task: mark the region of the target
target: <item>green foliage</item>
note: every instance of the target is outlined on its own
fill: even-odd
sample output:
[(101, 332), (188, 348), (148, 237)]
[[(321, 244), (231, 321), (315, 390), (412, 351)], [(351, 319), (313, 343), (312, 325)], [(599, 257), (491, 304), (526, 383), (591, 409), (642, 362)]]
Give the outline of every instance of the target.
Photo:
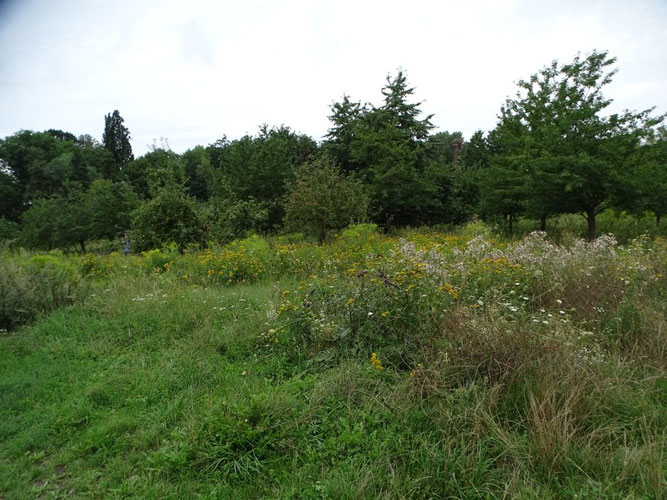
[(376, 224), (368, 223), (362, 224), (354, 224), (347, 227), (341, 232), (340, 239), (345, 242), (346, 245), (363, 245), (367, 243), (372, 235), (378, 235), (379, 233), (378, 227)]
[(328, 231), (341, 229), (354, 222), (360, 222), (364, 220), (367, 212), (368, 200), (361, 183), (349, 177), (345, 177), (333, 163), (325, 158), (298, 167), (295, 172), (295, 180), (288, 187), (287, 198), (285, 208), (285, 228), (289, 231), (301, 231), (305, 234), (317, 237), (323, 242)]
[(646, 144), (641, 147), (634, 167), (631, 172), (631, 180), (635, 190), (629, 189), (617, 196), (622, 198), (620, 205), (638, 211), (652, 211), (655, 217), (656, 226), (660, 226), (661, 217), (667, 212), (667, 127), (662, 126), (651, 136)]
[(86, 193), (84, 202), (87, 215), (87, 222), (88, 228), (86, 232), (88, 239), (114, 239), (120, 237), (130, 228), (132, 212), (136, 209), (139, 203), (136, 195), (128, 183), (120, 182), (114, 182), (107, 180), (97, 180), (90, 187)]
[(141, 199), (149, 199), (166, 186), (176, 185), (183, 186), (185, 182), (185, 178), (182, 164), (178, 155), (169, 149), (155, 146), (148, 153), (137, 159), (124, 164), (121, 174), (123, 179), (129, 183)]
[(0, 217), (7, 220), (17, 221), (20, 217), (20, 215), (23, 210), (23, 201), (20, 186), (17, 179), (8, 173), (0, 171)]
[(150, 272), (162, 272), (166, 270), (167, 265), (174, 261), (175, 257), (175, 252), (170, 249), (169, 246), (165, 246), (161, 249), (154, 249), (142, 252), (142, 262), (145, 269)]
[(258, 205), (251, 207), (267, 211), (266, 225), (272, 229), (279, 228), (284, 217), (284, 209), (283, 202), (287, 184), (290, 180), (294, 168), (307, 161), (317, 150), (317, 145), (310, 137), (295, 133), (287, 127), (270, 128), (264, 124), (256, 137), (246, 136), (238, 140), (230, 142), (223, 140), (209, 147), (209, 152), (213, 162), (213, 167), (220, 171), (229, 189), (239, 201), (255, 201)]
[(2, 172), (0, 179), (0, 190), (6, 197), (6, 206), (0, 205), (5, 215), (17, 220), (22, 211), (28, 209), (31, 200), (53, 196), (69, 197), (75, 192), (85, 191), (93, 180), (108, 173), (110, 158), (109, 154), (100, 147), (84, 145), (68, 139), (71, 134), (63, 133), (56, 138), (52, 133), (37, 133), (29, 131), (22, 131), (0, 141), (0, 160), (6, 163), (6, 171)]
[(38, 315), (46, 313), (63, 306), (72, 304), (83, 296), (86, 288), (82, 286), (81, 277), (76, 273), (72, 265), (61, 257), (48, 255), (36, 255), (22, 262), (18, 262), (9, 258), (3, 258), (0, 262), (0, 330), (11, 330), (34, 320)]
[(196, 210), (194, 202), (183, 194), (176, 186), (168, 186), (159, 191), (154, 198), (141, 205), (134, 213), (132, 225), (133, 244), (135, 249), (139, 251), (160, 248), (163, 244), (176, 243), (181, 251), (190, 243), (200, 241), (203, 233), (203, 227)]
[(130, 135), (129, 130), (125, 127), (123, 118), (119, 114), (118, 110), (114, 110), (113, 112), (105, 116), (105, 121), (103, 139), (104, 148), (112, 154), (118, 168), (122, 167), (126, 163), (134, 159), (130, 142)]
[(19, 225), (15, 222), (8, 220), (3, 217), (0, 217), (0, 241), (9, 241), (18, 239), (20, 235), (20, 229)]
[[(541, 233), (513, 243), (495, 243), (479, 222), (464, 237), (430, 231), (402, 230), (403, 240), (380, 234), (371, 226), (352, 227), (330, 245), (308, 244), (299, 239), (253, 237), (222, 248), (178, 254), (175, 246), (140, 256), (4, 256), (0, 263), (15, 265), (23, 276), (44, 271), (73, 277), (84, 268), (93, 293), (21, 330), (0, 336), (0, 494), (10, 497), (79, 496), (286, 498), (456, 497), (662, 497), (665, 388), (665, 242), (646, 238), (620, 248), (609, 238), (554, 246)], [(227, 283), (217, 271), (238, 267), (238, 284)], [(258, 277), (246, 274), (261, 265)], [(161, 273), (145, 272), (149, 265)]]
[(611, 82), (615, 71), (608, 68), (616, 62), (607, 53), (595, 51), (585, 58), (576, 57), (572, 63), (562, 65), (555, 61), (527, 80), (520, 80), (516, 98), (508, 100), (501, 110), (497, 139), (503, 149), (495, 156), (518, 175), (525, 177), (527, 208), (543, 217), (553, 213), (571, 212), (585, 214), (589, 224), (589, 240), (596, 235), (595, 216), (610, 204), (616, 192), (625, 189), (628, 182), (624, 174), (639, 144), (639, 137), (646, 132), (646, 127), (656, 123), (649, 115), (650, 110), (637, 113), (625, 112), (621, 114), (603, 115), (604, 111), (612, 101), (603, 96), (602, 89)]
[(229, 180), (222, 174), (218, 173), (211, 188), (211, 197), (209, 203), (205, 206), (208, 210), (204, 217), (208, 222), (209, 240), (221, 243), (227, 243), (244, 235), (248, 232), (259, 232), (267, 228), (269, 214), (266, 204), (258, 201), (252, 196), (246, 199), (240, 199), (231, 188)]
[(330, 118), (332, 125), (323, 148), (339, 161), (343, 172), (357, 172), (368, 188), (373, 219), (384, 224), (396, 225), (421, 224), (433, 220), (442, 203), (438, 198), (438, 189), (430, 176), (424, 174), (427, 159), (424, 142), (433, 126), (430, 121), (431, 116), (420, 119), (420, 103), (408, 102), (415, 90), (409, 86), (404, 72), (400, 71), (395, 77), (388, 76), (386, 84), (382, 91), (385, 103), (379, 108), (352, 102), (346, 95), (341, 103), (334, 103)]
[(37, 199), (23, 215), (22, 220), (21, 240), (23, 245), (32, 248), (50, 249), (59, 248), (70, 248), (78, 244), (85, 252), (85, 242), (88, 237), (88, 216), (82, 193), (75, 193), (68, 198), (58, 197)]
[(183, 164), (183, 169), (189, 196), (199, 200), (207, 200), (209, 197), (213, 188), (213, 182), (214, 173), (209, 153), (203, 146), (198, 146), (187, 151), (181, 155), (181, 160)]

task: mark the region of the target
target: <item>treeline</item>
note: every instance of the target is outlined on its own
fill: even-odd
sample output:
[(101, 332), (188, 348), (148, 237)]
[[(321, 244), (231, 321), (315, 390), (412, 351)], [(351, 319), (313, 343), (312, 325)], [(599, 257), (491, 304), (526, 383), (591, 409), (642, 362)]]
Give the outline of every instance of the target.
[(652, 212), (659, 226), (667, 198), (667, 131), (649, 111), (606, 114), (610, 101), (602, 95), (603, 87), (612, 81), (614, 60), (605, 52), (595, 52), (568, 64), (553, 63), (526, 80), (518, 81), (518, 93), (501, 107), (496, 128), (486, 134), (479, 130), (466, 141), (459, 132), (433, 132), (432, 115), (425, 117), (403, 72), (387, 77), (380, 106), (355, 101), (347, 96), (331, 106), (331, 128), (320, 143), (287, 127), (260, 127), (258, 134), (230, 141), (225, 137), (207, 146), (197, 146), (179, 155), (164, 144), (135, 159), (132, 153), (129, 132), (117, 110), (106, 116), (102, 144), (88, 135), (78, 136), (57, 129), (43, 132), (21, 131), (0, 141), (0, 239), (13, 239), (28, 247), (49, 249), (79, 246), (85, 251), (87, 241), (131, 237), (133, 250), (142, 250), (173, 242), (182, 248), (192, 243), (225, 242), (249, 232), (299, 231), (323, 239), (328, 231), (368, 219), (383, 227), (458, 224), (477, 216), (504, 221), (510, 234), (517, 216), (532, 217), (545, 225), (548, 218), (564, 213), (581, 213), (588, 221), (589, 239), (596, 236), (596, 215), (607, 207), (637, 213)]

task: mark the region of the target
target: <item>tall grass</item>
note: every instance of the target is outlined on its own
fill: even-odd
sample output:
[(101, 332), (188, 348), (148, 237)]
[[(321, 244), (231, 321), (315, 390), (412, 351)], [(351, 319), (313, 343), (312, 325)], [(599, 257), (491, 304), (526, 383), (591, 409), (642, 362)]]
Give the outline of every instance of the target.
[(384, 236), (371, 227), (353, 228), (321, 247), (296, 238), (248, 239), (223, 248), (179, 254), (167, 248), (140, 256), (90, 255), (80, 257), (16, 255), (2, 265), (34, 281), (52, 279), (67, 300), (48, 302), (33, 324), (0, 339), (0, 497), (87, 496), (270, 498), (436, 498), (523, 497), (664, 498), (667, 413), (665, 362), (665, 240), (642, 238), (621, 246), (608, 236), (590, 245), (574, 238), (559, 243), (537, 232), (517, 241), (499, 241), (479, 223), (454, 235), (422, 230)]

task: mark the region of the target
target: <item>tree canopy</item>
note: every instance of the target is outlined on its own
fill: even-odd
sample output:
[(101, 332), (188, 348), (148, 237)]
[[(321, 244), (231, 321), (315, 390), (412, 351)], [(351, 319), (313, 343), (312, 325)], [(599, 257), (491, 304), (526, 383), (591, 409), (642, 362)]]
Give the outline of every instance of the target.
[[(502, 164), (506, 174), (525, 184), (525, 192), (517, 197), (523, 200), (523, 206), (539, 216), (562, 212), (580, 213), (587, 218), (589, 239), (594, 238), (596, 231), (595, 218), (598, 213), (609, 206), (617, 190), (624, 189), (624, 176), (630, 161), (640, 144), (640, 138), (656, 121), (650, 118), (650, 111), (604, 114), (611, 101), (603, 95), (603, 89), (610, 83), (616, 71), (610, 68), (617, 61), (605, 52), (594, 52), (586, 57), (577, 56), (571, 63), (561, 64), (555, 61), (528, 79), (519, 81), (517, 94), (502, 106), (496, 134), (503, 150), (494, 156), (492, 163), (498, 168)], [(513, 181), (507, 184), (508, 191), (487, 186), (501, 196), (517, 190)]]
[(615, 59), (604, 52), (595, 51), (565, 64), (554, 61), (517, 85), (517, 92), (501, 105), (496, 126), (486, 133), (479, 130), (466, 139), (459, 131), (437, 130), (403, 69), (387, 76), (374, 103), (356, 101), (346, 94), (331, 105), (330, 128), (321, 142), (285, 126), (261, 125), (256, 133), (231, 140), (225, 136), (211, 144), (195, 146), (181, 154), (171, 150), (166, 139), (135, 160), (130, 142), (130, 133), (117, 109), (105, 116), (101, 142), (91, 135), (51, 129), (41, 132), (22, 130), (0, 140), (0, 222), (3, 236), (34, 248), (85, 248), (89, 240), (119, 240), (127, 230), (135, 231), (135, 250), (176, 242), (182, 249), (189, 243), (226, 242), (253, 232), (300, 231), (323, 239), (326, 232), (365, 218), (386, 230), (404, 226), (460, 224), (479, 216), (503, 225), (511, 235), (518, 217), (539, 221), (539, 228), (546, 229), (548, 218), (571, 213), (582, 214), (588, 222), (588, 238), (596, 237), (596, 216), (605, 209), (654, 214), (658, 230), (667, 207), (667, 133), (650, 111), (610, 113), (611, 100), (604, 95), (615, 74)]

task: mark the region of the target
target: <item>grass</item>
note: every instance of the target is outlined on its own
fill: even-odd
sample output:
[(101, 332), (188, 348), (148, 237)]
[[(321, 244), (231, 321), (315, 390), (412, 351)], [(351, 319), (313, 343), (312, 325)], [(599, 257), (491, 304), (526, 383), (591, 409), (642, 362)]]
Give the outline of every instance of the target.
[[(448, 498), (545, 497), (662, 498), (665, 494), (666, 409), (664, 268), (667, 251), (663, 240), (638, 240), (621, 248), (603, 240), (595, 247), (576, 243), (564, 248), (534, 236), (509, 245), (484, 236), (416, 232), (403, 234), (404, 241), (369, 232), (321, 247), (298, 241), (251, 240), (212, 252), (179, 256), (168, 251), (130, 258), (118, 256), (51, 257), (73, 271), (68, 276), (87, 292), (36, 313), (32, 322), (0, 336), (0, 495), (5, 498), (88, 496), (259, 498)], [(31, 255), (13, 255), (10, 265), (28, 269)], [(219, 279), (222, 268), (233, 275), (232, 284)]]

